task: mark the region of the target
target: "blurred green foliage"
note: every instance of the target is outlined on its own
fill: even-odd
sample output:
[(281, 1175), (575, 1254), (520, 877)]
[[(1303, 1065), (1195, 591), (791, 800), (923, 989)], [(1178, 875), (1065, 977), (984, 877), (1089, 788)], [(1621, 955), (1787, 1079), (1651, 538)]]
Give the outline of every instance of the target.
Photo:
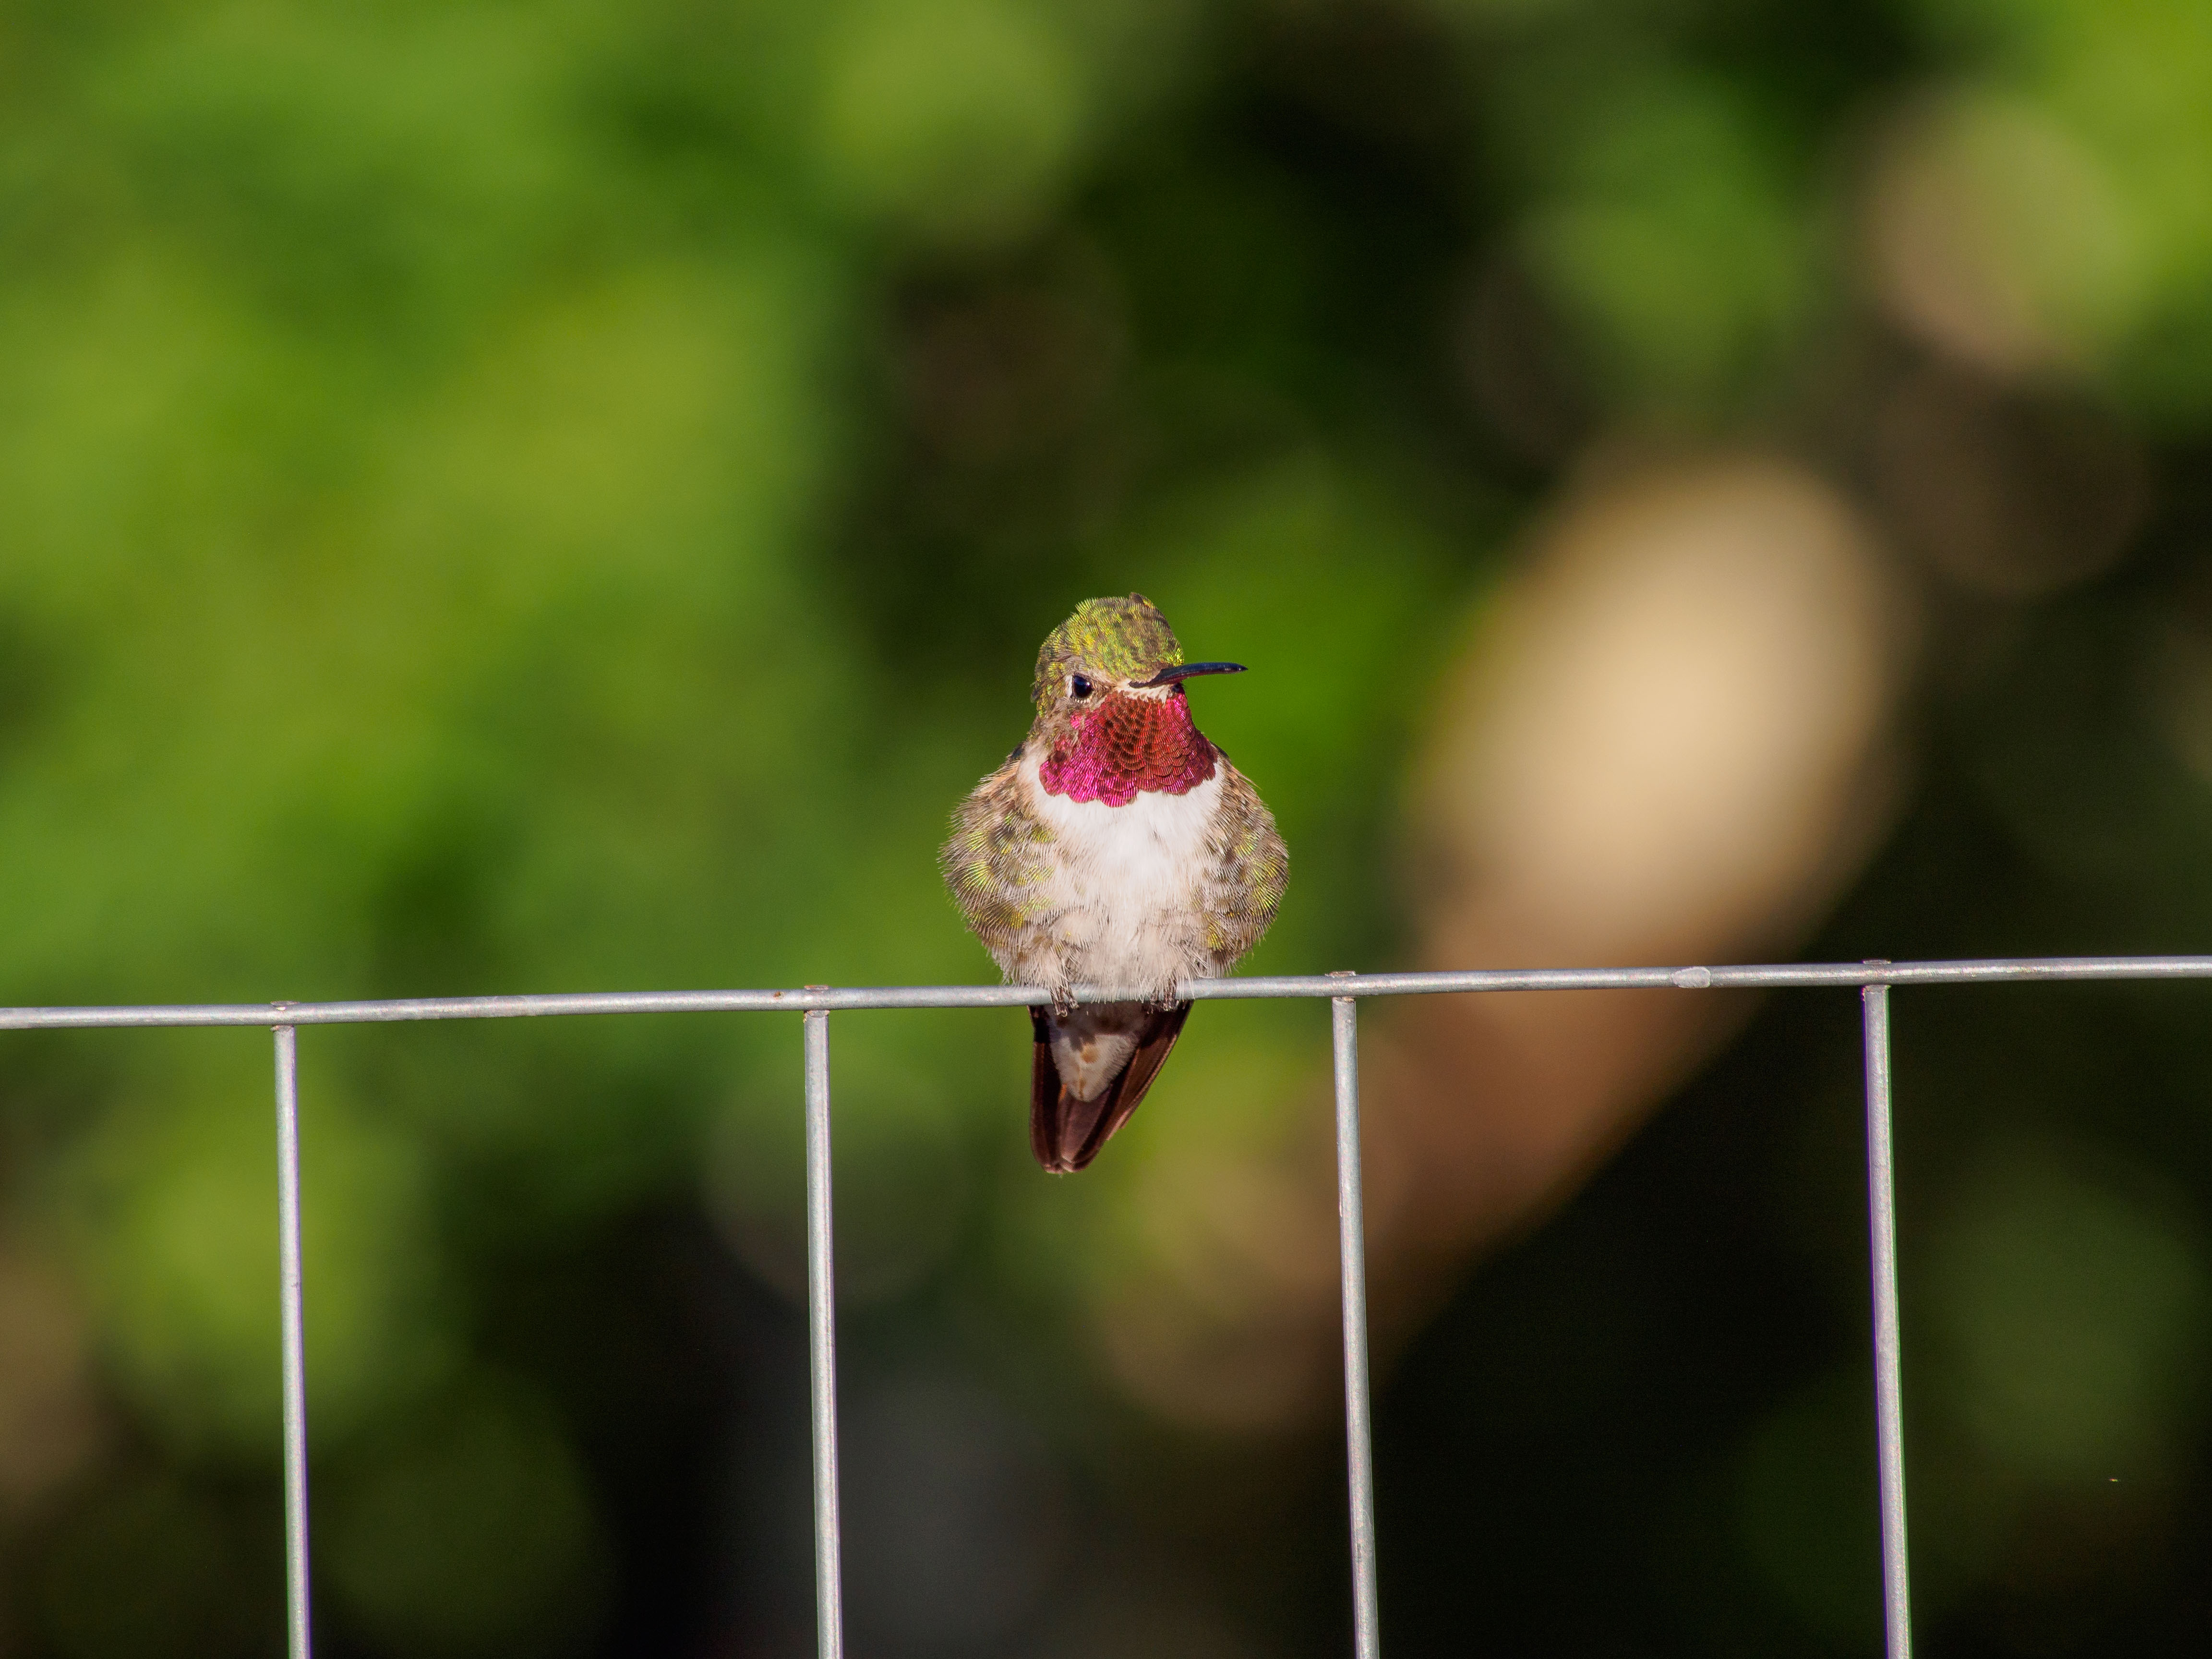
[[(1388, 860), (1396, 782), (1429, 687), (1515, 528), (1592, 432), (1824, 430), (1863, 416), (1834, 362), (1869, 331), (1857, 208), (1881, 110), (1921, 108), (1921, 166), (1965, 186), (2021, 324), (2101, 416), (2201, 462), (2212, 390), (2212, 16), (2198, 1), (1406, 0), (1396, 5), (1042, 0), (14, 3), (0, 10), (0, 1001), (28, 1004), (974, 979), (986, 969), (938, 892), (930, 856), (951, 802), (1019, 734), (1033, 642), (1086, 592), (1145, 590), (1194, 648), (1260, 671), (1205, 699), (1206, 726), (1264, 787), (1297, 857), (1291, 900), (1258, 966), (1304, 970), (1385, 959), (1401, 940)], [(761, 1283), (793, 1282), (796, 1033), (773, 1020), (310, 1033), (303, 1042), (309, 1340), (330, 1639), (353, 1653), (579, 1652), (631, 1628), (641, 1571), (605, 1506), (624, 1462), (514, 1348), (515, 1285), (659, 1207), (705, 1208)], [(11, 1225), (60, 1251), (88, 1305), (113, 1445), (58, 1506), (21, 1522), (20, 1650), (77, 1656), (270, 1650), (276, 1385), (266, 1052), (244, 1035), (6, 1042)], [(1951, 1452), (2008, 1515), (2103, 1473), (2195, 1480), (2208, 1267), (2191, 1199), (2033, 1151), (1986, 1164), (1932, 1229), (1929, 1317)], [(888, 1322), (1024, 1330), (1044, 1397), (1086, 1391), (1059, 1285), (1127, 1260), (1112, 1174), (1050, 1206), (1018, 1185), (1019, 1026), (884, 1016), (838, 1037), (846, 1289)], [(1745, 1564), (1794, 1640), (1864, 1650), (1850, 1398), (1820, 1352), (1719, 1430)], [(1243, 1133), (1315, 1039), (1291, 1012), (1224, 1008), (1159, 1109)], [(2062, 886), (2077, 805), (2025, 718), (1943, 751)], [(2172, 785), (2171, 858), (2201, 869), (2202, 793), (2165, 750), (2115, 816)], [(1519, 379), (1462, 360), (1502, 329), (1537, 355)], [(2057, 900), (1991, 947), (2069, 947)], [(1969, 1607), (1996, 1557), (1946, 1545)], [(2193, 634), (2178, 577), (2136, 606)], [(575, 1299), (578, 1322), (614, 1319), (620, 1291)], [(2166, 884), (2115, 897), (2157, 915)]]

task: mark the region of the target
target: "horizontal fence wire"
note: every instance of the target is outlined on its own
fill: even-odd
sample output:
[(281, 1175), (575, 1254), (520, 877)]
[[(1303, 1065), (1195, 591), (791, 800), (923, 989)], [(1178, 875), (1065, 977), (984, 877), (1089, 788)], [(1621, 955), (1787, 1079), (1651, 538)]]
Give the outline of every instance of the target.
[[(1518, 969), (1267, 976), (1185, 981), (1176, 994), (1188, 1000), (1323, 999), (1332, 1001), (1347, 1446), (1357, 1659), (1379, 1659), (1374, 1495), (1366, 1326), (1367, 1285), (1361, 1208), (1356, 1014), (1359, 997), (1538, 991), (1855, 988), (1863, 991), (1883, 1601), (1889, 1659), (1910, 1659), (1891, 1103), (1888, 989), (1901, 986), (2212, 979), (2212, 956), (2154, 956), (1597, 969)], [(818, 1648), (822, 1659), (842, 1659), (843, 1646), (837, 1459), (828, 1013), (833, 1011), (1043, 1006), (1055, 998), (1041, 987), (975, 985), (505, 995), (326, 1002), (0, 1008), (0, 1030), (265, 1027), (275, 1032), (279, 1166), (280, 1276), (284, 1378), (289, 1646), (293, 1659), (310, 1659), (308, 1553), (296, 1035), (299, 1026), (631, 1014), (785, 1012), (804, 1013), (809, 1285)], [(1148, 1000), (1148, 991), (1083, 986), (1072, 994), (1078, 1003)]]
[[(1488, 970), (1239, 977), (1184, 981), (1175, 994), (1188, 1001), (1615, 989), (1745, 989), (2089, 981), (2212, 979), (2212, 956), (2160, 957), (2009, 958), (1896, 963)], [(0, 1008), (0, 1030), (307, 1025), (660, 1013), (1044, 1006), (1055, 999), (1051, 990), (1030, 986), (969, 985), (532, 994), (318, 1002)], [(1077, 1003), (1151, 1000), (1156, 990), (1079, 985), (1071, 994)]]

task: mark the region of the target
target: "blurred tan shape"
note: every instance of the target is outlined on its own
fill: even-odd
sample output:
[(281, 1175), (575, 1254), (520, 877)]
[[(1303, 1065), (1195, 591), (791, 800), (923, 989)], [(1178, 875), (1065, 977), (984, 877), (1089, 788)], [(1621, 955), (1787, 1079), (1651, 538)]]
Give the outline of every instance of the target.
[(1685, 945), (1744, 942), (1787, 933), (1829, 893), (1838, 824), (1862, 821), (1860, 775), (1887, 714), (1897, 663), (1896, 605), (1862, 522), (1838, 494), (1810, 473), (1781, 462), (1742, 459), (1650, 469), (1569, 503), (1443, 691), (1435, 733), (1419, 775), (1413, 814), (1431, 879), (1443, 884), (1445, 904), (1431, 912), (1425, 955), (1441, 963), (1533, 948), (1545, 959), (1666, 960)]
[[(1786, 956), (1871, 851), (1896, 802), (1891, 718), (1910, 652), (1905, 607), (1881, 551), (1846, 499), (1814, 473), (1780, 459), (1733, 456), (1640, 467), (1583, 489), (1538, 535), (1522, 574), (1487, 611), (1446, 684), (1413, 796), (1420, 964), (1437, 968), (1697, 963)], [(1485, 1244), (1556, 1203), (1742, 1018), (1748, 1000), (1714, 992), (1439, 996), (1369, 1006), (1361, 1021), (1369, 1241), (1378, 1342), (1387, 1351)], [(1337, 1311), (1330, 1150), (1317, 1134), (1253, 1170), (1214, 1148), (1202, 1191), (1186, 1191), (1185, 1158), (1157, 1157), (1139, 1177), (1150, 1272), (1101, 1309), (1109, 1359), (1132, 1394), (1169, 1417), (1217, 1428), (1285, 1426), (1332, 1408)], [(1319, 1129), (1328, 1111), (1311, 1100), (1284, 1109)]]
[(98, 1417), (92, 1401), (82, 1312), (70, 1286), (43, 1265), (15, 1249), (0, 1249), (0, 1510), (18, 1514), (68, 1480), (98, 1449)]
[(2141, 262), (2108, 181), (2094, 155), (2037, 105), (1975, 91), (1954, 91), (1901, 107), (1877, 141), (1864, 210), (1865, 253), (1875, 293), (1893, 319), (1929, 346), (2004, 378), (2086, 367), (2130, 318), (2142, 284)]
[[(1791, 463), (1747, 457), (1644, 468), (1570, 501), (1448, 685), (1413, 799), (1422, 887), (1436, 896), (1423, 927), (1423, 966), (1690, 963), (1788, 954), (1871, 851), (1896, 799), (1890, 721), (1907, 659), (1905, 604), (1865, 524), (1837, 489)], [(1407, 1233), (1458, 1247), (1516, 1224), (1579, 1176), (1744, 1015), (1743, 998), (1663, 992), (1425, 999), (1377, 1021), (1376, 1154), (1407, 1161)]]

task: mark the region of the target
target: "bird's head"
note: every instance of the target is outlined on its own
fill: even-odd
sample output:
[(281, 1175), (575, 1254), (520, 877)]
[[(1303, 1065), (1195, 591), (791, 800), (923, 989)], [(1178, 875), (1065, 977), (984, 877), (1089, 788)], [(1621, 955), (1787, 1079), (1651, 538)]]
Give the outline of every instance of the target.
[(1039, 717), (1057, 722), (1103, 706), (1109, 699), (1127, 696), (1162, 702), (1180, 695), (1181, 681), (1196, 676), (1243, 672), (1242, 665), (1222, 662), (1185, 664), (1182, 647), (1163, 614), (1141, 594), (1086, 599), (1042, 642), (1032, 691)]
[(1044, 641), (1032, 690), (1037, 711), (1029, 744), (1038, 758), (1040, 784), (1049, 793), (1121, 806), (1146, 792), (1185, 793), (1214, 775), (1216, 751), (1194, 725), (1182, 682), (1196, 675), (1242, 672), (1240, 664), (1185, 664), (1176, 638), (1159, 611), (1140, 594), (1086, 600)]

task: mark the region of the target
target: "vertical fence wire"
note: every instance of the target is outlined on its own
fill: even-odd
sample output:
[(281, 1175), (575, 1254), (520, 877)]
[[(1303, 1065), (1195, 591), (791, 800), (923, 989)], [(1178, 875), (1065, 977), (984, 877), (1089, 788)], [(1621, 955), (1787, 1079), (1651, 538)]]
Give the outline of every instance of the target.
[(1376, 1536), (1367, 1329), (1367, 1288), (1363, 1217), (1357, 1040), (1357, 999), (1346, 996), (1332, 1000), (1332, 1013), (1336, 1113), (1335, 1120), (1348, 1472), (1357, 1659), (1379, 1659), (1379, 1607), (1376, 1577)]
[(296, 1033), (293, 1025), (274, 1026), (276, 1122), (279, 1177), (280, 1280), (289, 1648), (291, 1659), (310, 1659), (309, 1570), (298, 1114)]
[(812, 1388), (812, 1432), (818, 1653), (821, 1659), (842, 1659), (843, 1642), (837, 1431), (828, 1012), (813, 1009), (804, 1015), (810, 1335)]
[(1888, 1659), (1910, 1659), (1911, 1638), (1901, 1398), (1901, 1373), (1891, 1100), (1891, 1060), (1888, 986), (1877, 984), (1863, 988), (1878, 1453), (1885, 1625)]

